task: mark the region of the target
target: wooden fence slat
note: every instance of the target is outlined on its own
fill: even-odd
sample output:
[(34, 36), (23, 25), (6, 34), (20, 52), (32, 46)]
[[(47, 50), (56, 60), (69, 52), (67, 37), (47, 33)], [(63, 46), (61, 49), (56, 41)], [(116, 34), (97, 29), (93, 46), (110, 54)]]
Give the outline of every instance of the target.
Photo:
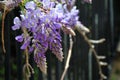
[(9, 18), (11, 18), (9, 14), (8, 14), (5, 19), (5, 32), (4, 30), (5, 38), (5, 46), (6, 50), (5, 57), (5, 80), (10, 80), (11, 78), (11, 61), (10, 63), (11, 58), (10, 60), (11, 56), (10, 58), (11, 52), (11, 48), (10, 44), (11, 46), (10, 37), (10, 26), (9, 28), (10, 24), (11, 23), (9, 23), (11, 19)]
[(20, 49), (20, 44), (16, 42), (16, 52), (17, 56), (16, 54), (17, 58), (17, 76), (18, 80), (22, 80), (23, 78), (23, 70), (22, 57), (22, 53)]

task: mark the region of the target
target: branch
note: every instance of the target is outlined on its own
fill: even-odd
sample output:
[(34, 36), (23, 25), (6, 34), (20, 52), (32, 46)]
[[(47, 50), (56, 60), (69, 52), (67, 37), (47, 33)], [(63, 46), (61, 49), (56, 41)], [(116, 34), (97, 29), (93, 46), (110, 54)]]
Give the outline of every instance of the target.
[(28, 49), (25, 50), (26, 61), (25, 65), (23, 67), (23, 73), (25, 77), (26, 80), (29, 80), (29, 77), (31, 77), (31, 74), (34, 74), (34, 70), (30, 64), (29, 65), (29, 60)]
[(5, 45), (4, 36), (4, 24), (5, 18), (7, 14), (9, 11), (5, 5), (3, 3), (5, 2), (1, 3), (3, 2), (1, 0), (0, 3), (1, 7), (0, 5), (0, 11), (2, 11), (3, 9), (2, 16), (2, 28), (1, 35), (2, 39), (1, 37), (2, 41), (2, 44), (3, 52), (6, 53)]
[(6, 53), (5, 45), (4, 38), (4, 23), (5, 17), (7, 13), (6, 11), (6, 7), (4, 5), (4, 10), (2, 14), (2, 29), (1, 33), (2, 39), (1, 37), (2, 41), (2, 44), (3, 52)]
[(88, 41), (94, 44), (97, 44), (102, 43), (106, 40), (103, 38), (99, 40), (90, 40)]
[[(82, 32), (82, 31), (79, 30), (79, 32), (83, 37), (85, 41), (87, 42), (91, 50), (91, 49), (96, 59), (98, 65), (98, 69), (99, 69), (100, 80), (106, 79), (107, 77), (102, 73), (102, 68), (101, 68), (103, 64), (101, 65), (100, 60), (99, 60), (96, 50), (94, 49), (94, 47), (93, 47), (94, 45), (92, 43), (100, 43), (104, 41), (104, 39), (98, 40), (98, 41), (93, 41), (93, 40), (92, 41), (88, 39), (88, 38), (85, 33)], [(107, 64), (104, 64), (104, 65), (107, 65)], [(91, 43), (91, 42), (93, 42)]]
[(72, 52), (73, 42), (72, 37), (73, 36), (69, 35), (70, 43), (70, 45), (67, 58), (66, 62), (65, 67), (60, 80), (63, 80), (69, 67), (69, 64)]

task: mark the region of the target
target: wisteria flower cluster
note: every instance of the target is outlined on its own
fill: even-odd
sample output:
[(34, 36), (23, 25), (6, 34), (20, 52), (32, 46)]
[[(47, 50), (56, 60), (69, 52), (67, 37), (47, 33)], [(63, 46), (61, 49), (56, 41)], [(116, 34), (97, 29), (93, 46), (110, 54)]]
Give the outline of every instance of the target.
[(64, 2), (64, 0), (62, 2), (58, 1), (44, 0), (40, 0), (38, 1), (30, 1), (25, 4), (25, 8), (24, 11), (21, 12), (20, 19), (19, 17), (15, 17), (14, 20), (14, 26), (12, 26), (12, 30), (17, 30), (21, 29), (23, 32), (22, 34), (15, 37), (15, 39), (19, 42), (23, 43), (21, 47), (21, 49), (28, 49), (29, 52), (34, 52), (34, 59), (37, 65), (41, 70), (42, 72), (46, 73), (46, 67), (47, 69), (46, 62), (46, 58), (45, 54), (48, 49), (51, 50), (54, 55), (61, 61), (63, 60), (63, 55), (61, 42), (62, 42), (61, 36), (60, 34), (61, 30), (65, 32), (66, 33), (70, 34), (75, 35), (73, 31), (72, 33), (72, 29), (75, 27), (79, 17), (78, 16), (79, 10), (76, 9), (76, 6), (71, 7), (71, 9), (69, 8), (67, 3)]

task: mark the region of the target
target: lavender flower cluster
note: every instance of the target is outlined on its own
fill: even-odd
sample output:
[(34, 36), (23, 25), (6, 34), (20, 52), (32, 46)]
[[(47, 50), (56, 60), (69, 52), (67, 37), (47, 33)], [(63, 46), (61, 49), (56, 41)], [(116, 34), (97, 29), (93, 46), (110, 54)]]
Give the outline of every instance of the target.
[(45, 54), (48, 49), (51, 50), (54, 55), (61, 61), (63, 60), (63, 56), (62, 47), (61, 43), (62, 41), (60, 33), (61, 29), (62, 30), (67, 33), (69, 34), (72, 32), (69, 30), (73, 29), (78, 21), (78, 15), (79, 11), (76, 8), (76, 6), (74, 6), (70, 9), (69, 10), (68, 5), (69, 4), (65, 3), (64, 4), (58, 1), (44, 0), (41, 0), (37, 1), (30, 1), (25, 4), (25, 8), (24, 11), (21, 12), (20, 19), (19, 17), (15, 17), (14, 20), (14, 26), (12, 26), (12, 30), (17, 30), (22, 29), (23, 33), (22, 34), (15, 37), (15, 39), (19, 42), (23, 43), (21, 47), (21, 49), (28, 49), (30, 53), (31, 52), (34, 52), (34, 59), (37, 65), (41, 70), (42, 72), (46, 73), (46, 67), (47, 69), (46, 62), (46, 58)]

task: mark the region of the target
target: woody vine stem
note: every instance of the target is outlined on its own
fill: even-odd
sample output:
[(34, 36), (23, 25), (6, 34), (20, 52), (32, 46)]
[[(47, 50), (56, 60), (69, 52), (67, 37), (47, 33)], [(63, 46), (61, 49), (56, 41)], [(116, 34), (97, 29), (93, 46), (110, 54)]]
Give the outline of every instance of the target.
[[(95, 57), (96, 58), (96, 61), (98, 65), (98, 69), (99, 69), (100, 80), (106, 79), (107, 77), (103, 74), (103, 72), (102, 72), (102, 66), (106, 66), (108, 64), (104, 62), (101, 62), (99, 56), (97, 54), (96, 50), (94, 49), (94, 45), (93, 44), (99, 44), (99, 43), (103, 43), (105, 40), (104, 38), (99, 40), (91, 40), (86, 36), (86, 33), (82, 31), (77, 27), (76, 28), (79, 32), (81, 34), (81, 36), (83, 36), (84, 40), (87, 42), (88, 45), (89, 45), (90, 49), (93, 52), (93, 54)], [(63, 80), (66, 74), (69, 67), (69, 62), (70, 62), (71, 54), (72, 54), (73, 41), (72, 41), (72, 38), (70, 34), (69, 37), (70, 38), (70, 48), (69, 47), (68, 56), (67, 56), (66, 64), (60, 80)], [(92, 44), (92, 43), (94, 43)]]
[[(26, 58), (25, 62), (26, 61), (24, 66), (23, 69), (23, 74), (26, 76), (24, 76), (26, 80), (30, 80), (28, 79), (32, 76), (30, 75), (34, 73), (34, 69), (32, 67), (29, 63), (29, 59), (28, 48), (26, 48), (25, 51), (25, 58), (26, 56), (25, 60)], [(25, 28), (22, 28), (22, 30), (26, 37), (28, 34)]]
[(4, 10), (2, 16), (2, 32), (1, 30), (2, 38), (2, 44), (3, 52), (6, 53), (4, 40), (4, 23), (5, 17), (7, 13), (6, 10), (7, 12), (6, 7), (4, 7)]
[(73, 42), (72, 37), (73, 36), (69, 35), (70, 45), (67, 58), (64, 70), (60, 80), (63, 80), (67, 71), (69, 67), (69, 64), (72, 53)]
[[(100, 80), (106, 79), (106, 77), (103, 73), (102, 70), (101, 66), (102, 68), (102, 65), (100, 65), (100, 61), (97, 54), (96, 50), (94, 49), (94, 45), (91, 43), (86, 35), (80, 31), (79, 31), (81, 35), (82, 35), (84, 39), (88, 44), (93, 53), (94, 57), (95, 56), (97, 64), (98, 64), (99, 73), (100, 77)], [(101, 39), (99, 43), (104, 42), (105, 39), (102, 39), (102, 41)]]
[(23, 72), (25, 76), (24, 76), (26, 80), (29, 80), (29, 77), (31, 77), (31, 72), (33, 74), (34, 73), (34, 69), (32, 67), (29, 63), (29, 60), (28, 49), (25, 50), (26, 62), (23, 68)]

